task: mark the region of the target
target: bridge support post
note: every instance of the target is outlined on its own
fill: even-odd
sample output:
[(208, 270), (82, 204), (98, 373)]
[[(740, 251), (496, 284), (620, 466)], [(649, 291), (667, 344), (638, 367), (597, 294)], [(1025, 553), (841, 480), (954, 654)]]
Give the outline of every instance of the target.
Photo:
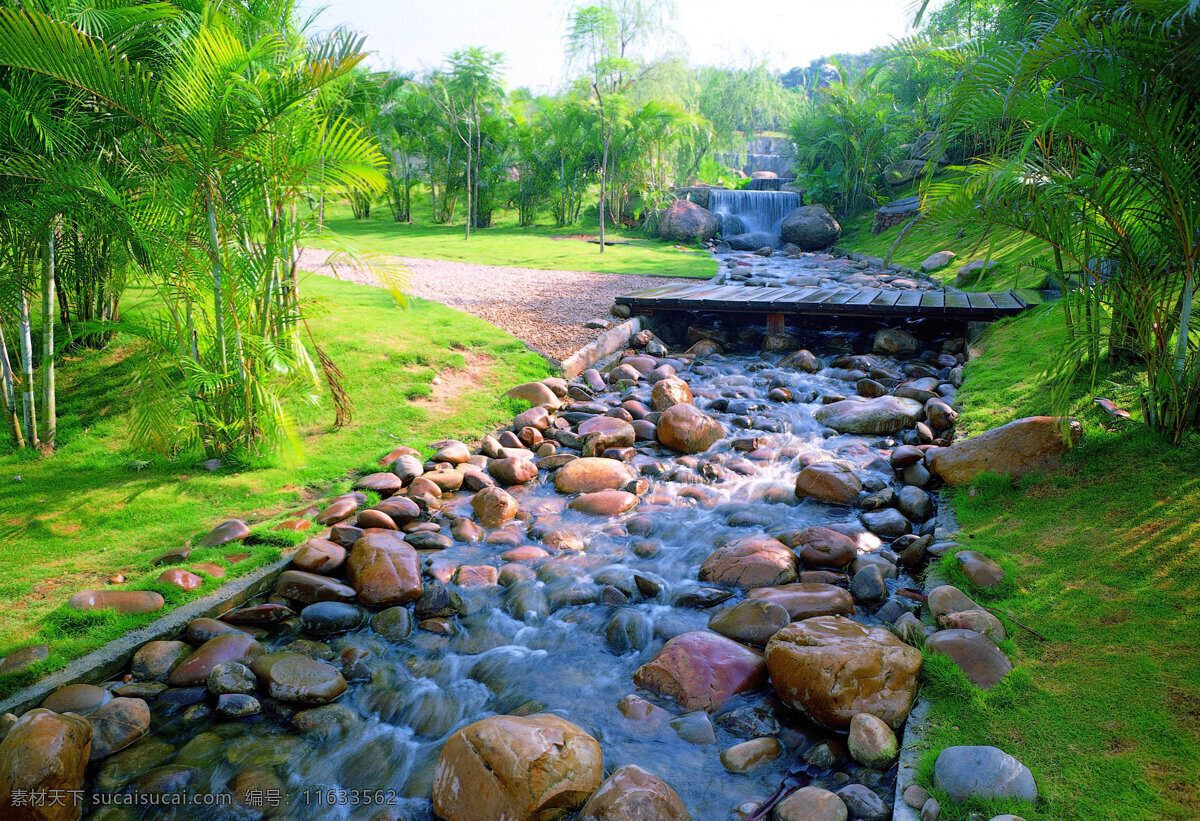
[(781, 313), (769, 313), (766, 318), (767, 332), (771, 334), (784, 334), (786, 325), (785, 315)]

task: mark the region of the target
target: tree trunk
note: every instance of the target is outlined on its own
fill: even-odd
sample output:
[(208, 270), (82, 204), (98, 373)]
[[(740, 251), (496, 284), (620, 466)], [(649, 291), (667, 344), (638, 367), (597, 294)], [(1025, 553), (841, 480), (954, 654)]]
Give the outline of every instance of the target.
[(7, 347), (3, 326), (0, 322), (0, 399), (3, 403), (5, 424), (10, 430), (13, 442), (16, 447), (24, 447), (24, 439), (16, 404), (15, 379)]
[(212, 280), (213, 284), (214, 320), (218, 350), (222, 371), (227, 371), (228, 367), (224, 327), (223, 292), (222, 283), (222, 270), (220, 256), (220, 242), (211, 188), (206, 191), (206, 203), (211, 246), (213, 257)]
[(45, 266), (42, 285), (43, 356), (42, 361), (43, 397), (43, 411), (45, 418), (45, 444), (52, 449), (55, 445), (56, 425), (56, 395), (54, 351), (54, 329), (55, 321), (54, 310), (56, 263), (56, 219), (51, 221), (47, 234)]
[(23, 285), (18, 287), (19, 323), (19, 341), (23, 386), (22, 418), (26, 442), (34, 448), (38, 443), (33, 363), (33, 350), (29, 302), (27, 294)]
[(603, 99), (598, 86), (594, 86), (599, 104), (602, 146), (602, 161), (600, 171), (599, 225), (599, 250), (602, 255), (605, 249), (605, 211), (607, 190), (606, 186), (607, 180), (607, 170), (609, 146), (609, 138), (605, 124)]

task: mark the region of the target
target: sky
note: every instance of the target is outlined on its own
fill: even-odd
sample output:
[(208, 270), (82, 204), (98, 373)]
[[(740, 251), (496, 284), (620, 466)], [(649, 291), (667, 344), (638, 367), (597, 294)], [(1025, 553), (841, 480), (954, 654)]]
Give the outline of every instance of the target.
[[(544, 92), (556, 90), (569, 78), (562, 44), (572, 0), (299, 0), (306, 11), (324, 8), (317, 25), (318, 31), (344, 24), (367, 35), (367, 48), (374, 52), (368, 64), (373, 69), (423, 70), (437, 67), (449, 52), (476, 45), (504, 53), (506, 82), (510, 88), (525, 87)], [(909, 0), (760, 0), (743, 4), (735, 0), (676, 0), (675, 48), (687, 54), (692, 65), (747, 65), (761, 61), (780, 71), (809, 64), (813, 59), (835, 53), (866, 51), (908, 34)]]

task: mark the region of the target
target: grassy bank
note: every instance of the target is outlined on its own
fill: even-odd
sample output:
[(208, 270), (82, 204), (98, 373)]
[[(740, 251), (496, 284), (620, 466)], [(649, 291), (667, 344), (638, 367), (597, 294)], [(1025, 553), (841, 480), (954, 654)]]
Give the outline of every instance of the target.
[[(172, 605), (194, 598), (219, 584), (209, 578), (202, 589), (188, 595), (154, 585), (153, 557), (202, 535), (223, 519), (236, 516), (267, 524), (256, 530), (264, 542), (250, 549), (250, 558), (228, 566), (230, 578), (271, 560), (295, 535), (271, 531), (268, 526), (307, 501), (348, 487), (347, 477), (401, 443), (419, 448), (441, 437), (475, 438), (511, 414), (515, 406), (501, 394), (503, 386), (548, 375), (547, 363), (506, 332), (479, 319), (435, 303), (414, 300), (401, 312), (384, 291), (310, 275), (303, 286), (309, 295), (326, 299), (329, 313), (310, 323), (317, 340), (342, 370), (354, 408), (353, 423), (335, 431), (330, 399), (291, 408), (304, 454), (293, 460), (229, 466), (212, 474), (196, 466), (200, 455), (172, 462), (126, 449), (126, 414), (133, 397), (126, 385), (140, 358), (133, 344), (119, 340), (107, 350), (67, 356), (59, 371), (59, 452), (50, 459), (15, 453), (0, 454), (0, 561), (5, 569), (0, 588), (0, 655), (29, 642), (49, 643), (52, 657), (23, 676), (0, 681), (0, 695), (152, 617), (68, 613), (61, 606), (76, 590), (105, 586), (111, 574), (125, 574), (128, 588), (161, 590)], [(134, 288), (122, 302), (125, 315), (135, 317), (146, 307), (146, 294)], [(197, 551), (184, 567), (243, 550), (236, 549)]]
[[(1200, 615), (1200, 442), (1174, 450), (1136, 423), (1119, 432), (1104, 432), (1090, 403), (1090, 385), (1080, 384), (1075, 409), (1086, 425), (1085, 442), (1056, 474), (1013, 482), (991, 478), (953, 494), (964, 543), (997, 559), (1009, 569), (1013, 583), (992, 596), (971, 586), (947, 559), (944, 573), (980, 601), (1006, 611), (1047, 638), (1043, 642), (1009, 622), (1018, 670), (989, 694), (972, 689), (958, 670), (939, 658), (927, 668), (927, 690), (933, 699), (930, 739), (921, 764), (928, 780), (937, 751), (952, 744), (992, 744), (1013, 753), (1033, 770), (1043, 798), (1037, 806), (980, 806), (985, 818), (1005, 810), (1029, 819), (1186, 819), (1200, 813), (1200, 643), (1194, 627)], [(1021, 416), (1047, 412), (1051, 403), (1044, 367), (1065, 337), (1061, 325), (1036, 314), (995, 326), (985, 340), (985, 353), (967, 367), (961, 430), (971, 434)], [(1132, 374), (1102, 372), (1098, 390), (1130, 406)], [(964, 819), (969, 809), (943, 802), (943, 818)]]
[[(701, 248), (685, 248), (646, 237), (638, 233), (608, 229), (605, 240), (617, 242), (600, 253), (598, 244), (587, 241), (598, 237), (597, 225), (589, 224), (556, 228), (548, 225), (518, 226), (515, 212), (497, 212), (492, 227), (472, 232), (470, 240), (465, 239), (462, 223), (451, 225), (434, 223), (425, 197), (415, 197), (413, 223), (396, 223), (386, 205), (373, 206), (370, 220), (356, 220), (347, 205), (333, 205), (327, 218), (327, 228), (361, 252), (377, 254), (448, 260), (514, 267), (705, 278), (714, 275), (717, 268), (715, 260)], [(316, 245), (327, 249), (334, 245), (327, 241)]]

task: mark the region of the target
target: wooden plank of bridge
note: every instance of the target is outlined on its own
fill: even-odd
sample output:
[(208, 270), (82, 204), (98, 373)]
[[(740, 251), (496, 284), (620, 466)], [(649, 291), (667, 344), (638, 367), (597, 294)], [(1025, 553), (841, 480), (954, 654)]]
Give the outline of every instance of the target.
[(823, 288), (807, 296), (797, 302), (797, 307), (810, 307), (822, 304), (840, 290), (836, 288)]
[(880, 293), (868, 306), (871, 311), (887, 311), (897, 304), (898, 301), (906, 291), (892, 288), (894, 289), (884, 289)]
[(844, 290), (834, 294), (822, 304), (833, 306), (838, 305), (844, 305), (850, 302), (860, 292), (856, 290)]
[(896, 308), (912, 308), (920, 305), (921, 299), (921, 291), (909, 290), (902, 293), (898, 300), (894, 304)]
[(774, 296), (769, 303), (771, 307), (783, 307), (794, 308), (799, 301), (815, 293), (820, 290), (819, 286), (801, 286), (786, 290), (782, 293)]
[(997, 308), (1009, 310), (1015, 313), (1024, 310), (1025, 306), (1016, 295), (1010, 292), (990, 293), (992, 300)]
[(920, 309), (919, 313), (942, 313), (946, 308), (946, 292), (943, 290), (928, 290), (920, 296)]
[(967, 294), (960, 292), (955, 292), (947, 291), (945, 294), (945, 307), (948, 309), (963, 309), (971, 307)]
[(972, 308), (992, 310), (996, 307), (989, 294), (985, 293), (974, 292), (967, 294)]
[(882, 294), (882, 290), (877, 288), (861, 288), (851, 299), (847, 301), (846, 305), (862, 306), (866, 306), (872, 303), (876, 298)]

